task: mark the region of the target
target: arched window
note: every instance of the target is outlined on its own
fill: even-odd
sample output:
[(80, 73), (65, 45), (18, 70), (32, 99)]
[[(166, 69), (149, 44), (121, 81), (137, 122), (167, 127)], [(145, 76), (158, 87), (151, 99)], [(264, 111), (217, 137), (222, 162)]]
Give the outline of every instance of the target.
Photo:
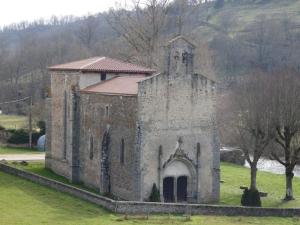
[(89, 146), (90, 148), (90, 152), (89, 156), (90, 160), (92, 160), (94, 156), (94, 143), (93, 136), (90, 136), (90, 142)]
[(120, 154), (120, 163), (124, 164), (125, 158), (125, 142), (123, 138), (121, 139)]

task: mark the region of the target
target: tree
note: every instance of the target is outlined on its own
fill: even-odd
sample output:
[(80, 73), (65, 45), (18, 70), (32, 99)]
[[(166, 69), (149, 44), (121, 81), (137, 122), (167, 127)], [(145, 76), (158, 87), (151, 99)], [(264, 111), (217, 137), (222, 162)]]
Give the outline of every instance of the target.
[(149, 196), (149, 201), (152, 202), (158, 202), (162, 201), (160, 199), (160, 192), (155, 183), (154, 182), (152, 189), (150, 197)]
[(97, 29), (96, 30), (97, 24), (98, 21), (97, 21), (95, 16), (89, 16), (84, 18), (80, 21), (81, 23), (81, 24), (77, 32), (76, 33), (77, 36), (80, 40), (83, 45), (89, 49), (91, 49), (93, 42), (95, 42)]
[(273, 122), (273, 114), (272, 109), (269, 103), (272, 93), (271, 84), (267, 75), (258, 73), (257, 75), (246, 76), (242, 77), (233, 88), (227, 99), (228, 100), (227, 107), (222, 111), (223, 117), (219, 118), (221, 122), (226, 124), (225, 128), (228, 136), (229, 131), (232, 144), (240, 148), (244, 153), (246, 159), (250, 166), (251, 172), (250, 191), (257, 191), (256, 174), (257, 176), (257, 164), (262, 155), (267, 153), (267, 147), (271, 142), (274, 135)]
[(159, 45), (159, 40), (161, 36), (161, 32), (164, 26), (167, 10), (168, 0), (146, 0), (142, 1), (136, 0), (132, 0), (132, 9), (128, 6), (120, 7), (120, 6), (116, 9), (111, 11), (107, 19), (112, 28), (119, 33), (136, 52), (140, 58), (141, 56), (144, 64), (150, 67), (156, 66), (158, 64), (155, 60), (155, 54), (158, 49)]
[(214, 8), (219, 9), (223, 7), (225, 2), (224, 0), (216, 0), (214, 7)]
[(275, 159), (285, 167), (286, 183), (286, 191), (285, 200), (293, 200), (293, 187), (292, 185), (294, 174), (293, 172), (296, 164), (300, 162), (300, 93), (300, 79), (299, 74), (291, 73), (284, 72), (274, 76), (273, 88), (275, 89), (273, 97), (273, 111), (276, 112), (275, 129), (276, 127), (276, 136), (275, 141), (279, 147), (279, 151), (277, 152), (273, 151), (270, 155)]

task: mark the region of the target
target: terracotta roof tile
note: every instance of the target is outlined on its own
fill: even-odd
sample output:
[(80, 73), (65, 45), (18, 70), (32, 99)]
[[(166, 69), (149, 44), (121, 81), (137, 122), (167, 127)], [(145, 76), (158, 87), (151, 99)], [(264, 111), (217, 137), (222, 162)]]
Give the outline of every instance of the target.
[(155, 72), (155, 70), (130, 63), (124, 62), (119, 60), (106, 57), (93, 57), (95, 58), (91, 58), (72, 62), (49, 67), (49, 70), (54, 71), (70, 71), (93, 72), (102, 72), (123, 73), (147, 74), (151, 74)]
[(144, 75), (134, 75), (130, 76), (118, 76), (111, 79), (88, 87), (80, 91), (90, 93), (98, 93), (110, 95), (137, 95), (138, 93), (138, 82), (146, 78), (146, 76)]

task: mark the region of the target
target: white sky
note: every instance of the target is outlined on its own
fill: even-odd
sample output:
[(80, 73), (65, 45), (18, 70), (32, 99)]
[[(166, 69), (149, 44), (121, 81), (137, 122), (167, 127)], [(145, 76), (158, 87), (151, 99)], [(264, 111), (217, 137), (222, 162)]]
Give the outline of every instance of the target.
[(111, 7), (115, 6), (115, 2), (119, 2), (123, 0), (1, 0), (0, 15), (0, 27), (14, 23), (17, 23), (25, 20), (30, 21), (41, 18), (48, 19), (53, 15), (59, 16), (63, 16), (70, 15), (79, 16), (101, 12), (108, 10)]

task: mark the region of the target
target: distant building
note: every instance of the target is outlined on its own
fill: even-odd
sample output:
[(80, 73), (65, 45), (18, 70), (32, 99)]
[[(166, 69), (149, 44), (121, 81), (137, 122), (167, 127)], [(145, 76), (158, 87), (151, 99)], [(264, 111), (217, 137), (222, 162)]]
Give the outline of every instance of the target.
[(215, 83), (200, 74), (195, 74), (193, 69), (194, 45), (180, 36), (170, 41), (166, 49), (165, 71), (159, 74), (154, 75), (154, 70), (104, 57), (98, 57), (50, 67), (51, 77), (51, 97), (48, 102), (47, 139), (46, 167), (74, 182), (83, 182), (85, 185), (99, 189), (100, 193), (112, 195), (120, 199), (142, 201), (147, 201), (154, 183), (158, 186), (161, 196), (161, 200), (167, 202), (179, 202), (202, 203), (217, 202), (219, 198), (219, 147), (215, 124)]

